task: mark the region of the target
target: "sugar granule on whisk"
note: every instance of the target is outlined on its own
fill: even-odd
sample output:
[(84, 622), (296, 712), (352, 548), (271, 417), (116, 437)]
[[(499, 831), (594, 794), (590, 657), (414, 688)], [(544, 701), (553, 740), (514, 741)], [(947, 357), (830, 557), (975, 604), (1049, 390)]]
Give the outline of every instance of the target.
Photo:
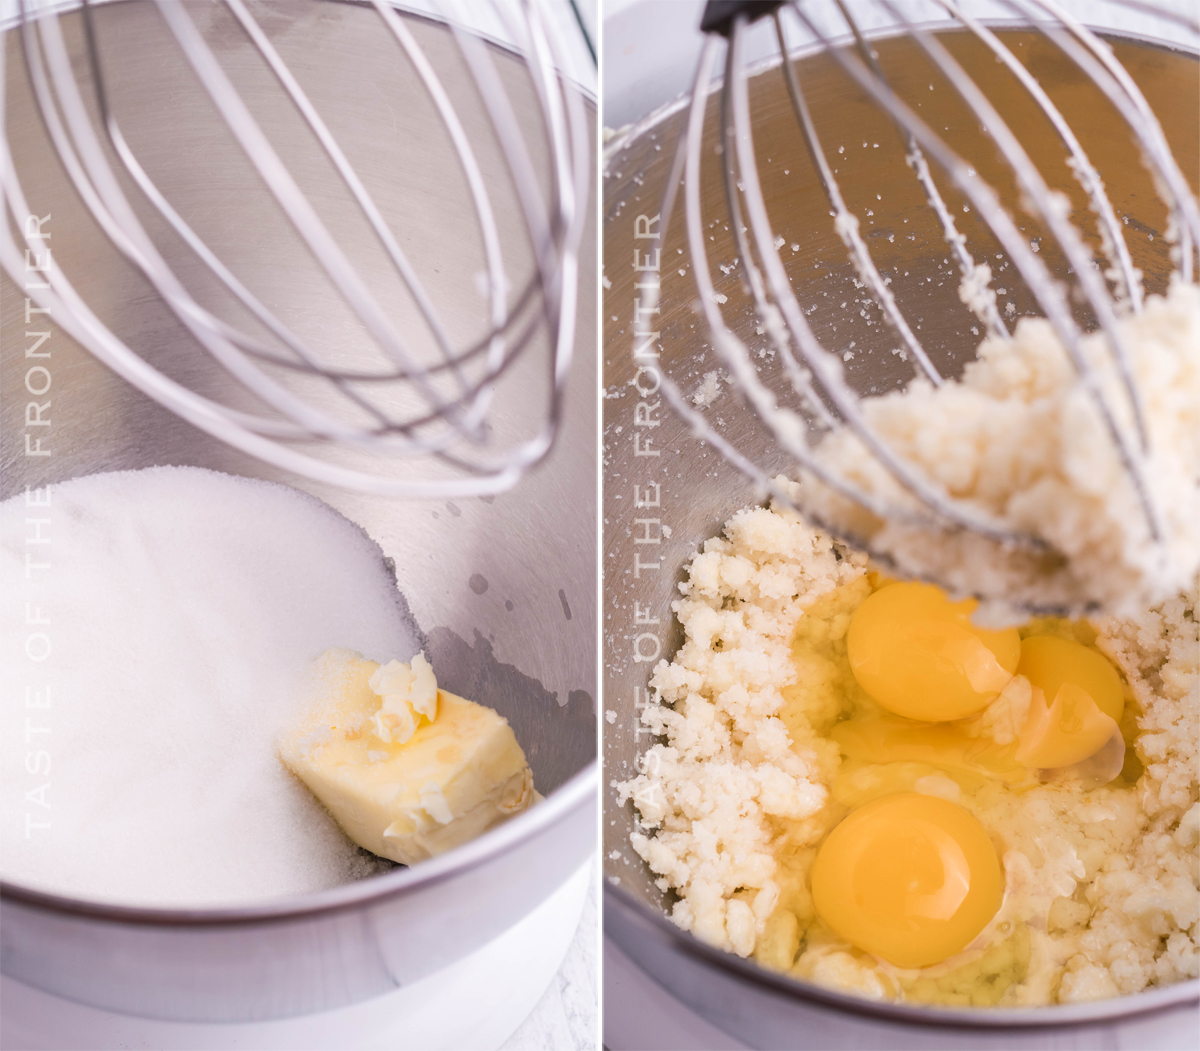
[[(298, 682), (313, 659), (332, 644), (380, 655), (417, 648), (416, 635), (378, 547), (356, 526), (313, 497), (286, 487), (194, 468), (173, 467), (90, 476), (50, 487), (50, 506), (37, 514), (50, 519), (51, 569), (26, 580), (24, 568), (27, 509), (23, 494), (0, 504), (0, 573), (5, 677), (10, 698), (51, 697), (50, 707), (27, 711), (19, 702), (5, 705), (0, 742), (4, 806), (0, 813), (3, 876), (20, 884), (75, 897), (143, 905), (213, 906), (315, 891), (378, 871), (379, 863), (364, 856), (277, 758), (276, 738), (304, 704)], [(49, 616), (52, 653), (41, 663), (24, 659), (26, 602)], [(49, 754), (50, 772), (28, 773), (23, 719), (49, 729), (37, 746)], [(47, 825), (26, 838), (26, 811)], [(43, 785), (44, 806), (27, 801), (26, 793)]]

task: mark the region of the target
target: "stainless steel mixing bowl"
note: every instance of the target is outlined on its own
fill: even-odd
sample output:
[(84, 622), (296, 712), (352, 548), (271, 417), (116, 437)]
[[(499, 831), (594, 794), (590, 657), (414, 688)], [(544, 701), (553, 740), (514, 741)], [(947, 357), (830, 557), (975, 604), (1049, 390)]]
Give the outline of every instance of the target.
[[(605, 461), (603, 630), (606, 788), (603, 836), (606, 934), (654, 979), (704, 1018), (754, 1047), (1046, 1047), (1151, 1046), (1150, 1032), (1195, 1034), (1200, 983), (1191, 981), (1109, 1001), (1017, 1011), (966, 1011), (868, 1002), (778, 975), (705, 945), (665, 920), (668, 900), (627, 841), (634, 819), (632, 803), (620, 804), (611, 783), (633, 776), (637, 757), (653, 739), (637, 722), (651, 670), (683, 641), (670, 609), (687, 561), (736, 509), (761, 500), (740, 472), (695, 440), (655, 394), (661, 369), (687, 393), (697, 388), (706, 372), (721, 368), (696, 307), (679, 205), (660, 260), (662, 311), (651, 317), (658, 359), (645, 355), (635, 370), (632, 333), (639, 283), (648, 281), (645, 232), (658, 211), (684, 113), (671, 103), (626, 130), (610, 146), (604, 173), (604, 259), (608, 282), (604, 308)], [(841, 76), (830, 58), (807, 58), (801, 80), (826, 150), (845, 144), (838, 176), (850, 207), (860, 215), (871, 250), (942, 374), (956, 375), (978, 345), (977, 322), (957, 299), (958, 276), (917, 184), (903, 162), (903, 143), (885, 118)], [(863, 394), (900, 387), (912, 370), (892, 354), (891, 332), (870, 313), (859, 316), (851, 264), (837, 235), (776, 67), (752, 79), (751, 96), (758, 164), (774, 229), (785, 240), (792, 282), (817, 337), (857, 349), (847, 364), (848, 379)], [(1068, 115), (1132, 231), (1131, 248), (1149, 291), (1163, 291), (1171, 268), (1161, 238), (1165, 215), (1135, 154), (1115, 132), (1113, 118), (1037, 38), (1025, 33), (1022, 54)], [(1197, 186), (1197, 65), (1194, 57), (1153, 46), (1118, 44), (1117, 51), (1143, 86), (1193, 187)], [(703, 207), (718, 293), (729, 297), (721, 311), (752, 350), (767, 346), (737, 273), (715, 147), (715, 105), (710, 105), (704, 152)], [(973, 121), (942, 90), (926, 93), (929, 69), (895, 50), (911, 46), (896, 40), (877, 43), (902, 96), (916, 84), (922, 92), (923, 115), (975, 161), (986, 179), (1005, 191), (1012, 181), (985, 167), (991, 152)], [(706, 414), (733, 443), (769, 469), (789, 469), (762, 426), (724, 385)], [(952, 196), (952, 208), (975, 251), (1000, 267), (984, 233)], [(945, 38), (982, 81), (997, 75), (995, 64), (972, 53), (969, 41)], [(1017, 122), (1034, 157), (1059, 148), (1035, 121)], [(1006, 286), (1018, 314), (1035, 310), (1029, 292), (1004, 269), (997, 284)], [(1060, 274), (1065, 266), (1045, 245), (1042, 254)], [(1006, 106), (1019, 115), (1023, 100), (1008, 98)], [(1126, 1043), (1114, 1043), (1119, 1027), (1127, 1026)], [(637, 7), (622, 15), (632, 24)], [(1075, 198), (1076, 216), (1087, 206)]]
[[(23, 292), (5, 277), (0, 284), (3, 343), (3, 489), (0, 496), (100, 471), (184, 463), (292, 484), (319, 497), (364, 528), (394, 563), (397, 579), (444, 687), (494, 707), (510, 719), (546, 801), (448, 856), (314, 895), (242, 908), (191, 910), (104, 907), (5, 883), (0, 911), (4, 974), (81, 1003), (147, 1017), (226, 1022), (270, 1019), (334, 1008), (378, 995), (436, 972), (514, 925), (577, 869), (595, 849), (597, 779), (595, 713), (596, 318), (594, 296), (582, 294), (574, 370), (567, 388), (566, 428), (549, 460), (507, 496), (435, 503), (387, 500), (296, 481), (207, 437), (130, 388), (55, 328), (43, 348), (53, 385), (51, 457), (27, 457), (24, 446), (25, 304)], [(414, 146), (445, 131), (419, 91), (373, 12), (352, 4), (293, 0), (258, 8), (264, 26), (322, 112), (337, 114), (336, 134), (425, 275), (436, 307), (468, 337), (479, 311), (461, 308), (478, 302), (479, 237), (449, 153)], [(114, 99), (129, 138), (175, 205), (259, 294), (319, 344), (356, 337), (343, 305), (304, 251), (183, 63), (154, 60), (172, 49), (152, 4), (109, 4), (96, 10)], [(51, 217), (54, 258), (98, 315), (167, 370), (220, 397), (223, 381), (95, 226), (54, 157), (30, 100), (18, 47), (8, 35), (8, 134), (32, 208)], [(277, 147), (325, 215), (339, 217), (350, 255), (393, 306), (398, 327), (407, 322), (401, 297), (387, 296), (389, 268), (364, 224), (357, 222), (337, 175), (283, 106), (271, 130)], [(194, 5), (192, 14), (251, 102), (269, 105), (273, 87), (217, 7)], [(497, 399), (497, 427), (517, 431), (541, 409), (546, 379), (540, 375), (507, 385)], [(454, 55), (444, 27), (414, 18), (411, 25), (435, 61)], [(581, 255), (580, 288), (594, 288), (595, 231), (588, 231)], [(497, 215), (509, 243), (526, 241), (516, 207)], [(169, 256), (186, 280), (201, 280), (197, 263), (177, 244)], [(77, 14), (64, 23), (74, 58), (82, 56)], [(496, 51), (504, 77), (523, 77), (515, 57)], [(510, 256), (515, 282), (528, 278), (531, 259)], [(231, 309), (213, 287), (204, 287), (213, 310)], [(478, 101), (463, 120), (484, 121)], [(312, 572), (337, 572), (336, 556)]]

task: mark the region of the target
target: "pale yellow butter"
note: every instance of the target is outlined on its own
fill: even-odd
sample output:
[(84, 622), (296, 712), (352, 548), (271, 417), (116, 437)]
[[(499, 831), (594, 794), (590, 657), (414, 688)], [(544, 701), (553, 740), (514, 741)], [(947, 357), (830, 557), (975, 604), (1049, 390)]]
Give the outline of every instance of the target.
[[(328, 809), (347, 835), (366, 850), (407, 865), (447, 852), (524, 809), (537, 798), (525, 756), (506, 720), (493, 710), (437, 688), (423, 656), (413, 659), (414, 685), (421, 684), (421, 694), (404, 702), (408, 668), (396, 661), (382, 667), (350, 650), (332, 649), (320, 657), (313, 668), (313, 707), (280, 744), (281, 758)], [(435, 692), (436, 704), (420, 695), (431, 689)], [(413, 719), (403, 715), (411, 707)]]

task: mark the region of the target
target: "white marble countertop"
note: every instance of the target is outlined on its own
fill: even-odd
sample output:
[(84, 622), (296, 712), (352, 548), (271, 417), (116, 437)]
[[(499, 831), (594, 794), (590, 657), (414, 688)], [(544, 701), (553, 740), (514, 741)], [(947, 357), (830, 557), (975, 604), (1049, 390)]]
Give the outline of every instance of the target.
[(503, 1045), (499, 1051), (594, 1051), (600, 1047), (598, 989), (599, 963), (599, 936), (598, 875), (594, 873), (576, 934), (560, 967), (550, 985), (531, 1013)]

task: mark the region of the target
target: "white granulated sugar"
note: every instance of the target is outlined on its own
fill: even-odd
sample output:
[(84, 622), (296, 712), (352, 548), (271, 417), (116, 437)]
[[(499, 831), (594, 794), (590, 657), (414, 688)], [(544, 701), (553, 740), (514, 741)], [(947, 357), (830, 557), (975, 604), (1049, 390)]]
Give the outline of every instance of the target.
[[(22, 885), (87, 899), (145, 905), (212, 906), (316, 891), (367, 875), (381, 867), (352, 844), (277, 756), (277, 738), (301, 712), (305, 701), (298, 686), (311, 661), (331, 646), (352, 648), (381, 661), (409, 656), (419, 648), (379, 549), (359, 528), (316, 499), (286, 487), (193, 468), (159, 468), (86, 477), (50, 487), (50, 507), (29, 507), (23, 494), (0, 504), (0, 616), (6, 703), (0, 716), (3, 802), (0, 819), (3, 876)], [(33, 630), (46, 631), (53, 649), (42, 662), (26, 657), (25, 642)], [(32, 518), (50, 519), (41, 528), (50, 545), (28, 547)], [(49, 626), (35, 630), (25, 623), (30, 606), (49, 618)], [(26, 578), (26, 553), (51, 564)], [(46, 733), (26, 734), (26, 722)]]
[[(805, 504), (813, 514), (893, 559), (899, 575), (934, 578), (955, 594), (974, 593), (993, 601), (981, 611), (994, 621), (1018, 619), (1007, 607), (1037, 606), (1136, 615), (1187, 588), (1200, 563), (1200, 288), (1176, 279), (1167, 296), (1148, 296), (1142, 314), (1119, 320), (1144, 408), (1151, 450), (1143, 469), (1163, 523), (1164, 545), (1153, 541), (1131, 480), (1078, 375), (1047, 320), (1027, 318), (1018, 322), (1011, 340), (988, 338), (960, 379), (937, 388), (916, 380), (904, 391), (862, 400), (862, 414), (894, 451), (963, 507), (1047, 540), (1052, 551), (1005, 548), (969, 531), (944, 531), (895, 519), (884, 521), (814, 481), (804, 487)], [(850, 431), (842, 429), (821, 442), (817, 454), (839, 474), (899, 507), (919, 507)], [(1083, 338), (1082, 352), (1092, 363), (1120, 423), (1132, 435), (1131, 413), (1102, 334)]]

